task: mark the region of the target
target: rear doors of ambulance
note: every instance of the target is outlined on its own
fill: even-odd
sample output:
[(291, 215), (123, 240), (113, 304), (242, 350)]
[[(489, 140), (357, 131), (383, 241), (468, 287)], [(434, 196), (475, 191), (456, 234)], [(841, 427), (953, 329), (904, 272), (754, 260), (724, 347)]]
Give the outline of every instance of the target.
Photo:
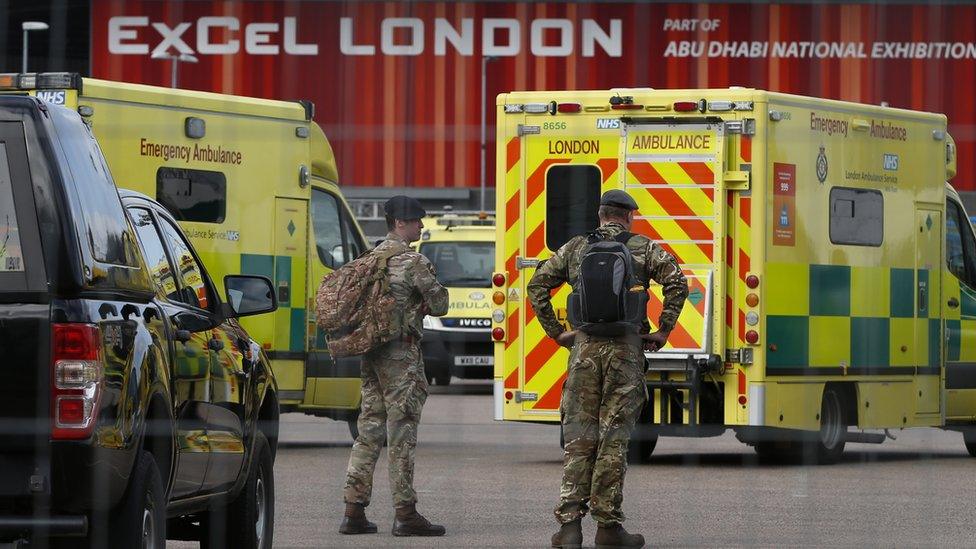
[[(705, 326), (713, 314), (710, 286), (723, 287), (725, 274), (713, 268), (721, 259), (720, 247), (724, 232), (717, 189), (723, 169), (724, 124), (718, 119), (673, 123), (644, 119), (631, 120), (597, 115), (559, 116), (525, 114), (516, 150), (509, 143), (509, 167), (521, 170), (521, 189), (507, 196), (506, 235), (517, 229), (519, 248), (507, 258), (510, 310), (518, 323), (517, 335), (510, 328), (505, 360), (521, 360), (522, 366), (505, 380), (506, 389), (517, 387), (524, 419), (557, 419), (561, 390), (566, 377), (568, 352), (546, 336), (527, 299), (525, 289), (539, 261), (545, 260), (570, 239), (595, 229), (600, 196), (605, 190), (625, 188), (639, 204), (634, 231), (654, 239), (676, 256), (688, 275), (691, 293), (666, 352), (687, 354), (707, 352), (712, 346)], [(554, 292), (553, 305), (560, 320), (566, 319), (566, 298), (572, 289), (567, 284)], [(663, 305), (660, 286), (654, 286), (648, 312), (653, 323), (657, 321)], [(511, 308), (512, 300), (519, 302), (517, 310)], [(522, 162), (511, 162), (517, 154)]]
[[(624, 151), (624, 187), (635, 199), (639, 208), (632, 231), (650, 237), (676, 258), (688, 280), (689, 295), (667, 345), (661, 352), (649, 355), (651, 359), (666, 358), (682, 358), (688, 354), (723, 353), (725, 329), (711, 329), (711, 318), (722, 318), (726, 273), (723, 267), (723, 243), (726, 233), (726, 218), (722, 211), (725, 201), (722, 195), (721, 181), (724, 172), (725, 122), (716, 117), (683, 119), (639, 118), (625, 119), (621, 132)], [(653, 330), (663, 307), (662, 287), (652, 283), (648, 314)]]

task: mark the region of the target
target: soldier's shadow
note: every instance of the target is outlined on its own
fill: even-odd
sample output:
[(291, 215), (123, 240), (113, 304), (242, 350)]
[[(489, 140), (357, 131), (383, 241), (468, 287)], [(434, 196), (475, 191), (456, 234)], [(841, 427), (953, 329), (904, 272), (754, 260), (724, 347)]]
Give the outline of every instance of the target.
[(283, 441), (278, 444), (278, 449), (307, 449), (338, 448), (351, 448), (354, 442), (350, 441), (343, 442), (323, 441)]

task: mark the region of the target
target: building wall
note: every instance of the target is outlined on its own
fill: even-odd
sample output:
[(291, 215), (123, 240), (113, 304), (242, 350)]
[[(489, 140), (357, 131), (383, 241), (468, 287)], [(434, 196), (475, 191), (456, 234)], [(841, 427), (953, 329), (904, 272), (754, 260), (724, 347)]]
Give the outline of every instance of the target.
[[(156, 49), (192, 53), (200, 62), (178, 67), (181, 87), (284, 99), (311, 99), (337, 153), (342, 183), (348, 186), (458, 188), (478, 187), (482, 177), (480, 160), (481, 106), (487, 107), (486, 185), (494, 186), (494, 95), (516, 89), (601, 89), (630, 86), (681, 88), (744, 86), (947, 113), (959, 150), (958, 189), (975, 190), (973, 173), (976, 61), (976, 6), (965, 4), (786, 3), (490, 2), (197, 1), (92, 0), (90, 12), (90, 73), (96, 77), (169, 85), (171, 62), (150, 58)], [(31, 66), (44, 70), (79, 70), (77, 33), (68, 33), (65, 44), (53, 28), (48, 36), (32, 35), (41, 58)], [(7, 3), (6, 70), (19, 69), (19, 20), (47, 7), (45, 3)], [(78, 28), (79, 1), (50, 1), (49, 22)], [(480, 89), (484, 65), (487, 99), (482, 103)], [(483, 54), (492, 54), (497, 60), (483, 64)]]

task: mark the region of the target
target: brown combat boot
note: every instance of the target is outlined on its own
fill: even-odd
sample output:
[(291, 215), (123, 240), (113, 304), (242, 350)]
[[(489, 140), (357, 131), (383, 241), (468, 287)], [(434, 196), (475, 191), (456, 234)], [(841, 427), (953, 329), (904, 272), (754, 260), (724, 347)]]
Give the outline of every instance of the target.
[(443, 536), (446, 532), (445, 527), (438, 525), (431, 524), (428, 520), (416, 511), (415, 503), (401, 506), (395, 508), (395, 518), (392, 533), (395, 536)]
[(639, 534), (630, 534), (623, 528), (621, 524), (600, 524), (595, 539), (595, 544), (598, 549), (620, 548), (641, 548), (646, 544), (643, 536)]
[(377, 532), (377, 527), (375, 523), (368, 521), (365, 515), (365, 505), (357, 503), (346, 503), (346, 509), (339, 530), (341, 534), (353, 535), (358, 534), (369, 534)]
[(552, 547), (566, 549), (580, 549), (582, 546), (582, 539), (581, 518), (576, 520), (562, 524), (560, 530), (552, 536)]

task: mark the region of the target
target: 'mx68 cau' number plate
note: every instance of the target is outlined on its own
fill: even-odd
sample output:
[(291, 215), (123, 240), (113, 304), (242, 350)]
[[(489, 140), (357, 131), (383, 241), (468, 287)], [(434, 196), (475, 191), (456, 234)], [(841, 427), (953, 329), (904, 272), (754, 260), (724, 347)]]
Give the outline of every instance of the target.
[(490, 356), (455, 356), (454, 361), (455, 365), (460, 366), (470, 366), (493, 365), (494, 357), (489, 355)]

